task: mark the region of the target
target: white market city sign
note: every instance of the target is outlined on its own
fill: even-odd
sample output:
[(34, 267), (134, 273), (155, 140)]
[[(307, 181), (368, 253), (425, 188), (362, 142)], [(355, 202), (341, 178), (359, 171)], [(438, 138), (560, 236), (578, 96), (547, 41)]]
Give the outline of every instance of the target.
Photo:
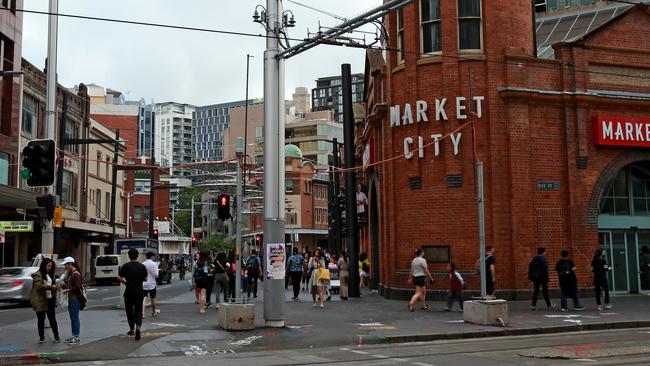
[[(391, 128), (429, 122), (431, 118), (430, 113), (434, 113), (434, 119), (439, 122), (449, 121), (449, 117), (447, 111), (448, 98), (435, 99), (435, 108), (433, 105), (429, 109), (429, 104), (425, 101), (420, 100), (415, 103), (415, 111), (410, 103), (406, 103), (402, 109), (399, 105), (390, 107), (390, 124)], [(415, 155), (411, 148), (417, 142), (417, 150), (418, 158), (424, 158), (425, 146), (425, 137), (421, 136), (409, 137), (404, 138), (403, 144), (404, 150), (404, 155), (407, 160), (412, 159)], [(465, 120), (469, 118), (468, 113), (468, 102), (466, 97), (455, 97), (455, 113), (456, 120)], [(485, 96), (474, 96), (470, 102), (475, 104), (472, 110), (478, 119), (482, 117), (482, 106)], [(449, 134), (450, 139), (453, 146), (455, 157), (459, 154), (459, 149), (462, 136), (461, 132)], [(433, 133), (429, 135), (434, 142), (434, 156), (440, 156), (440, 145), (438, 141), (444, 135), (440, 133)]]

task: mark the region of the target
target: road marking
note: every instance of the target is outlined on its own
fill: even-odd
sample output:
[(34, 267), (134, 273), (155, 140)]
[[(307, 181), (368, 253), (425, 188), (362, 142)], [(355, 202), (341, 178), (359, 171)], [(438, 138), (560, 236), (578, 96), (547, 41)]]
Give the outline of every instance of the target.
[(584, 358), (580, 359), (574, 359), (574, 361), (583, 362), (596, 362), (596, 360), (592, 359), (587, 359)]
[(362, 355), (367, 355), (370, 353), (368, 352), (357, 350), (351, 350), (350, 352)]
[(111, 297), (103, 298), (102, 301), (114, 299), (117, 299), (121, 297), (122, 296), (115, 296)]
[(420, 366), (434, 366), (434, 365), (426, 363), (418, 362), (413, 362), (413, 365)]
[(381, 359), (385, 359), (390, 358), (389, 356), (374, 354), (373, 354), (370, 356), (376, 358)]
[(350, 349), (348, 348), (339, 348), (339, 350), (344, 351), (350, 351)]

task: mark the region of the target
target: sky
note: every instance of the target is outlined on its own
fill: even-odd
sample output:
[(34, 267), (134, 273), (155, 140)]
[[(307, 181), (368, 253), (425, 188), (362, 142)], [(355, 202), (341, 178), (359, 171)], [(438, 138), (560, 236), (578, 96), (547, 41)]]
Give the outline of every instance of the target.
[[(58, 82), (69, 88), (80, 83), (93, 83), (123, 92), (129, 101), (144, 98), (148, 102), (182, 102), (199, 106), (245, 99), (246, 55), (252, 54), (250, 69), (250, 98), (263, 97), (263, 55), (266, 39), (177, 30), (60, 17), (59, 21)], [(259, 34), (265, 33), (262, 26), (252, 21), (253, 10), (257, 4), (267, 5), (264, 0), (115, 0), (111, 1), (83, 0), (59, 0), (59, 13), (167, 24)], [(339, 75), (341, 63), (351, 63), (353, 73), (363, 72), (365, 50), (321, 45), (286, 61), (286, 98), (290, 99), (294, 89), (299, 86), (314, 88), (316, 78)], [(23, 29), (23, 58), (42, 69), (47, 53), (47, 15), (25, 13)], [(319, 24), (331, 28), (341, 21), (331, 17), (284, 0), (284, 9), (294, 11), (297, 26), (289, 30), (290, 37), (301, 39), (307, 37), (307, 31), (316, 32)], [(300, 3), (349, 18), (381, 5), (382, 0), (295, 0)], [(25, 0), (25, 10), (48, 11), (49, 0)]]

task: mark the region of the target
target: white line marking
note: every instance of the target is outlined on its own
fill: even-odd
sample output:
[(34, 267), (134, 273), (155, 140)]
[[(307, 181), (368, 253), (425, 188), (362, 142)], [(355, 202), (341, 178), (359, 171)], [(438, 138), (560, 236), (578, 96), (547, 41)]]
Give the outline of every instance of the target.
[(592, 359), (588, 359), (582, 358), (584, 359), (574, 359), (574, 361), (585, 362), (596, 362), (596, 360)]
[(420, 366), (433, 366), (435, 365), (419, 362), (414, 362), (413, 365)]
[(398, 362), (407, 362), (408, 360), (400, 358), (390, 358), (391, 361)]
[(350, 351), (350, 349), (348, 348), (339, 348), (339, 350), (344, 351)]
[(350, 352), (363, 355), (368, 355), (369, 353), (364, 351), (356, 350), (351, 350)]
[(374, 354), (372, 354), (371, 357), (372, 357), (380, 359), (385, 359), (389, 358), (389, 356)]
[(103, 298), (102, 301), (114, 299), (117, 299), (121, 297), (122, 296), (115, 296), (111, 297)]

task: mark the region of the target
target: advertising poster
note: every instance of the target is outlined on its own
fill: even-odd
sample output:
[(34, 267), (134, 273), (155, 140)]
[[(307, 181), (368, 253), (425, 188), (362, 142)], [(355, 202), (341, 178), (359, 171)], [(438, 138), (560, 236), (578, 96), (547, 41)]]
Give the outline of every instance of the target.
[(267, 247), (266, 259), (267, 279), (285, 279), (285, 263), (286, 259), (285, 248), (285, 243), (280, 243), (278, 244), (269, 244)]

